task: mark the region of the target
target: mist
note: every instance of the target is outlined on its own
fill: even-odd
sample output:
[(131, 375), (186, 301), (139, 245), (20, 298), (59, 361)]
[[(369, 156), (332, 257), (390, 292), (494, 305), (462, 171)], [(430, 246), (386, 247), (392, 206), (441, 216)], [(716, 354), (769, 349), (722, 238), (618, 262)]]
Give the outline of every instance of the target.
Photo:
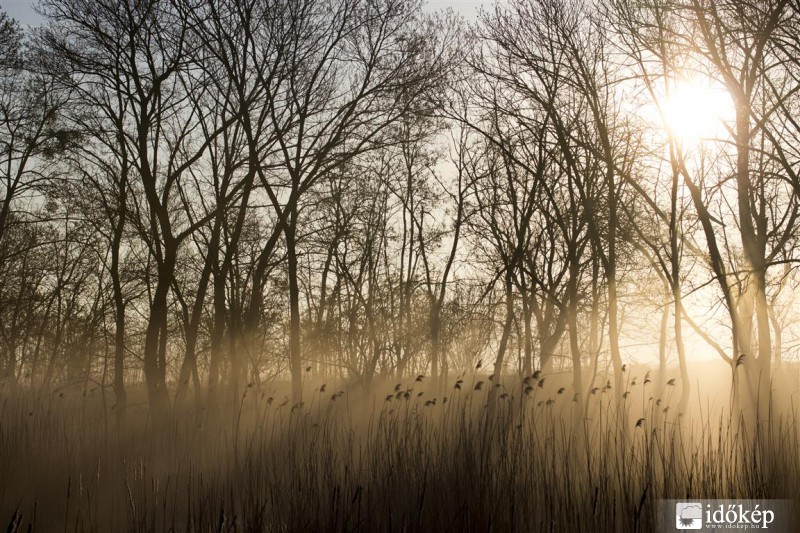
[(671, 531), (714, 521), (711, 506), (680, 507), (700, 501), (752, 501), (779, 518), (772, 530), (789, 531), (800, 523), (800, 374), (797, 288), (800, 226), (800, 92), (800, 5), (794, 2), (511, 0), (455, 12), (412, 0), (40, 0), (36, 29), (0, 13), (0, 523), (10, 531)]

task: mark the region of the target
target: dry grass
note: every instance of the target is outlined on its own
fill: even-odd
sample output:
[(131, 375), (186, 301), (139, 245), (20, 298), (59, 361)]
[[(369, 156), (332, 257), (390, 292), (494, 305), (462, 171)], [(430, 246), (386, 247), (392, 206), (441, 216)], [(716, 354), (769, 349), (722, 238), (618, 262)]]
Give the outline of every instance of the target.
[[(0, 406), (0, 519), (11, 530), (78, 531), (653, 531), (658, 498), (795, 498), (800, 496), (800, 466), (797, 415), (790, 409), (776, 414), (767, 431), (757, 438), (747, 437), (721, 410), (700, 412), (681, 423), (665, 409), (674, 403), (668, 386), (660, 399), (640, 383), (622, 400), (606, 387), (590, 395), (585, 423), (575, 428), (571, 414), (574, 404), (572, 390), (552, 377), (540, 385), (537, 379), (499, 389), (497, 409), (486, 408), (492, 383), (485, 377), (465, 376), (456, 389), (453, 382), (437, 394), (412, 379), (395, 390), (394, 383), (378, 387), (374, 394), (335, 388), (309, 390), (304, 406), (293, 406), (272, 388), (249, 388), (239, 405), (214, 413), (180, 415), (167, 430), (153, 431), (142, 413), (132, 412), (125, 432), (116, 431), (112, 413), (95, 394), (62, 391), (39, 397), (3, 397)], [(624, 415), (615, 415), (617, 401), (623, 405)]]

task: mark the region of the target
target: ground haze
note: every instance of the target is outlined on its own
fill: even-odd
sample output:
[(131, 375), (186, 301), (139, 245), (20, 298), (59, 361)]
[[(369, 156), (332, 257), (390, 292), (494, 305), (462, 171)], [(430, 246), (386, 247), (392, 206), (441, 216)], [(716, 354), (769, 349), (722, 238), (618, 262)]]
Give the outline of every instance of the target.
[(38, 0), (36, 29), (0, 13), (0, 525), (10, 531), (658, 531), (662, 501), (785, 499), (794, 511), (800, 487), (800, 332), (798, 290), (800, 277), (800, 2), (781, 0), (497, 0), (468, 15), (417, 0)]

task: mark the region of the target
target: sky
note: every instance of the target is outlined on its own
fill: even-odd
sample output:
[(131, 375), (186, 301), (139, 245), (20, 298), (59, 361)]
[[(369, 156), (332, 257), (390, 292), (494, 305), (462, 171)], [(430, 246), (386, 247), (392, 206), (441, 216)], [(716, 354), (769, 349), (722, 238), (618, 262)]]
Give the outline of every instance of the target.
[[(12, 17), (16, 19), (24, 26), (37, 26), (42, 20), (32, 7), (37, 0), (0, 0), (0, 8), (5, 11)], [(432, 10), (443, 9), (451, 7), (466, 19), (471, 21), (475, 19), (478, 9), (481, 5), (490, 6), (493, 0), (468, 0), (464, 1), (442, 0), (427, 0), (426, 7)]]
[(0, 0), (0, 8), (11, 16), (19, 21), (23, 26), (30, 25), (37, 25), (40, 23), (41, 19), (33, 9), (34, 1), (32, 0)]
[(433, 10), (440, 9), (445, 9), (450, 7), (455, 11), (463, 16), (470, 21), (475, 19), (480, 6), (488, 7), (493, 4), (493, 0), (468, 0), (464, 1), (442, 0), (427, 0), (426, 5), (428, 8)]

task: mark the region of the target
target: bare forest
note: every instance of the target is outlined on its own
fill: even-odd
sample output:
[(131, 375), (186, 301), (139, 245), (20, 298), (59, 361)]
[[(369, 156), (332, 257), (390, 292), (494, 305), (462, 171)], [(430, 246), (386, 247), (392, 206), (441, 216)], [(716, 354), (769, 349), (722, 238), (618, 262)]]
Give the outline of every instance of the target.
[(659, 531), (659, 500), (709, 498), (800, 499), (800, 83), (800, 1), (785, 0), (494, 0), (471, 21), (413, 0), (38, 0), (41, 26), (25, 27), (0, 10), (0, 527), (17, 531)]

